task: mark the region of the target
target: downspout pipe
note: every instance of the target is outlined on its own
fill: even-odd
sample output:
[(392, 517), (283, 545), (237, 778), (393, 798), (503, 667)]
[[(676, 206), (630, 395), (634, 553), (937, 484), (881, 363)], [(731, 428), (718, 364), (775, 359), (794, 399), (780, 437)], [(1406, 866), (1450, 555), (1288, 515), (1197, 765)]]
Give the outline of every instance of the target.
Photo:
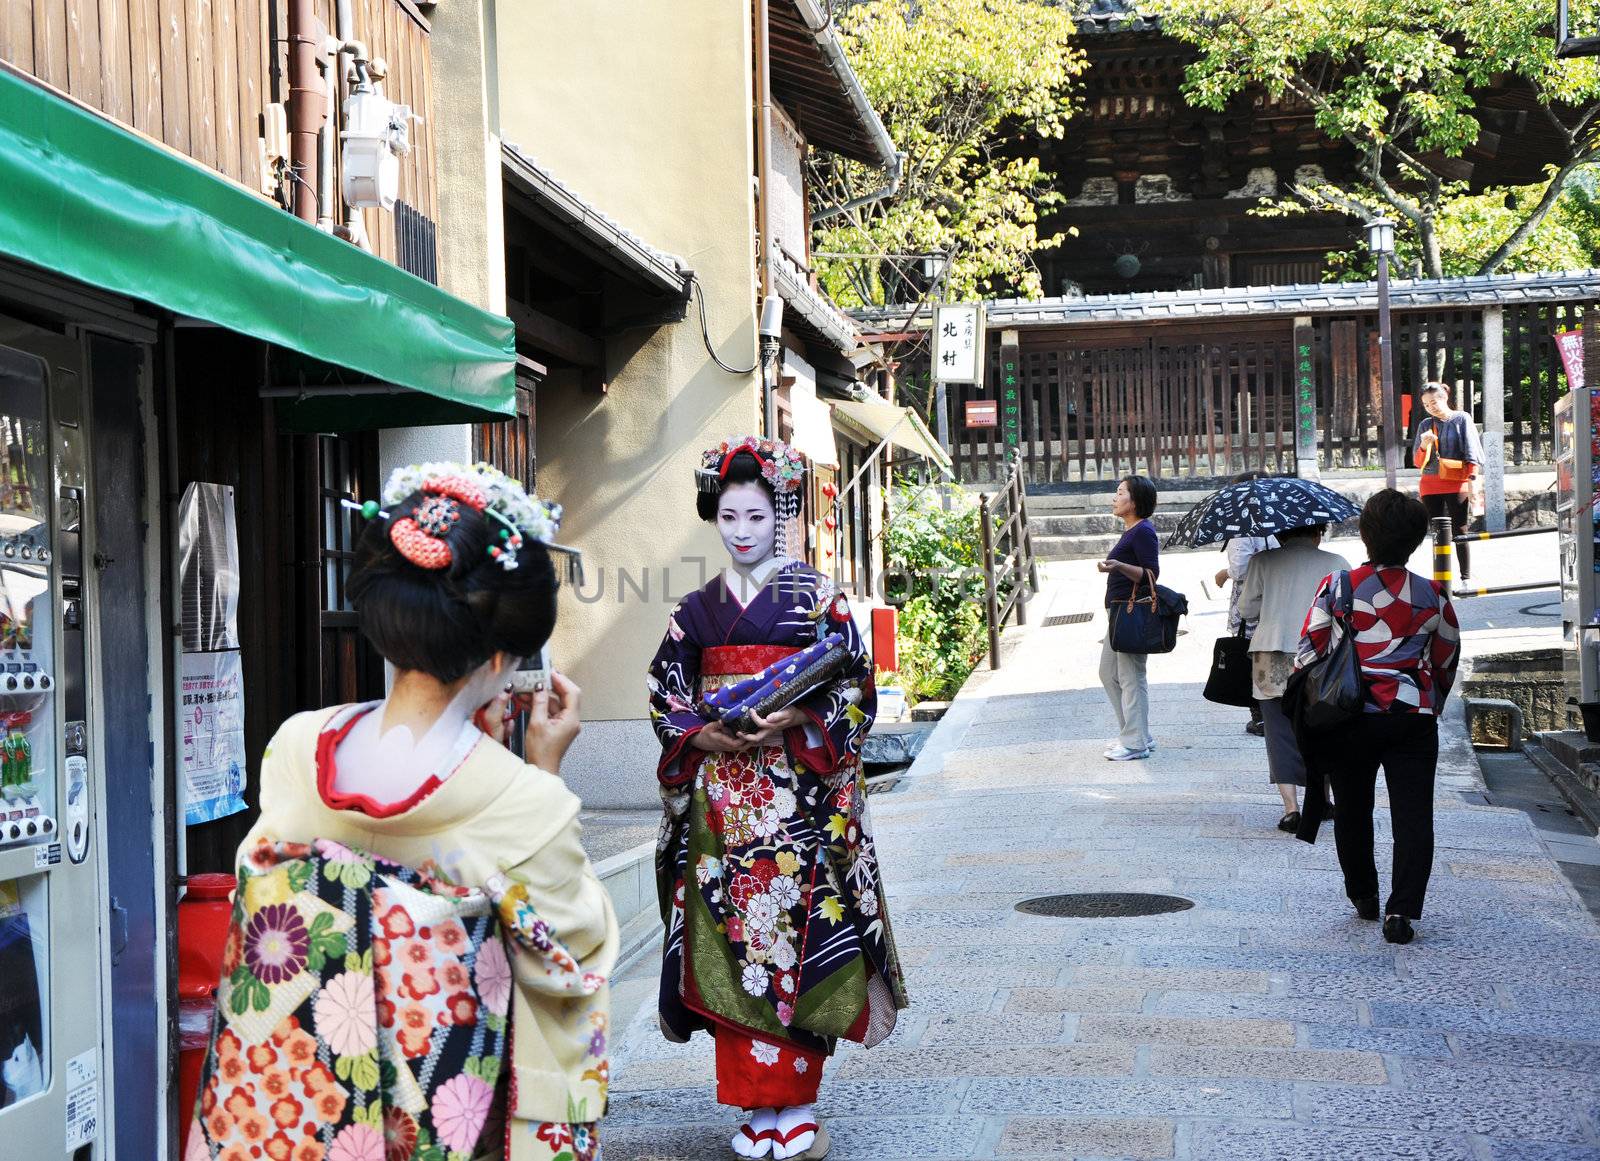
[(757, 189), (757, 230), (760, 246), (758, 268), (760, 295), (764, 299), (773, 292), (772, 274), (774, 246), (771, 234), (770, 191), (771, 184), (770, 159), (771, 125), (770, 0), (755, 0), (755, 65), (757, 92), (756, 153)]
[(296, 217), (313, 222), (318, 218), (319, 160), (319, 136), (327, 111), (327, 95), (318, 72), (321, 45), (315, 13), (315, 0), (289, 0), (287, 16), (288, 40), (290, 168), (293, 175), (291, 203)]
[[(771, 224), (771, 113), (770, 0), (755, 0), (755, 59), (758, 108), (756, 128), (757, 206), (757, 231), (759, 242), (758, 280), (763, 323), (767, 321), (768, 303), (774, 301), (774, 243)], [(778, 338), (774, 340), (762, 335), (758, 362), (761, 369), (761, 415), (763, 435), (771, 439), (777, 437), (776, 386), (776, 364), (781, 346), (781, 320), (782, 304), (780, 300), (776, 306)]]

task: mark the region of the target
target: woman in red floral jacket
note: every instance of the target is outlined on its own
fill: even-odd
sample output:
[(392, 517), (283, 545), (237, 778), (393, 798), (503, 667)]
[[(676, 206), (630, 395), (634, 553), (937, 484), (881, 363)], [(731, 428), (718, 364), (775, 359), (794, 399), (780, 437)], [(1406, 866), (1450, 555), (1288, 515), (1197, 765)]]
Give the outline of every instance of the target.
[(1362, 918), (1379, 918), (1378, 879), (1374, 858), (1373, 815), (1377, 769), (1382, 765), (1389, 794), (1394, 846), (1392, 890), (1385, 908), (1384, 937), (1391, 943), (1408, 943), (1415, 934), (1410, 922), (1420, 918), (1433, 856), (1433, 786), (1438, 754), (1437, 720), (1454, 679), (1459, 657), (1459, 626), (1448, 594), (1440, 584), (1410, 572), (1405, 565), (1427, 534), (1429, 517), (1421, 501), (1387, 488), (1370, 498), (1360, 516), (1360, 533), (1370, 560), (1352, 572), (1332, 574), (1320, 587), (1308, 613), (1296, 665), (1300, 669), (1328, 653), (1343, 632), (1354, 632), (1366, 693), (1365, 714), (1340, 733), (1339, 758), (1329, 772), (1336, 803), (1335, 840), (1348, 894)]

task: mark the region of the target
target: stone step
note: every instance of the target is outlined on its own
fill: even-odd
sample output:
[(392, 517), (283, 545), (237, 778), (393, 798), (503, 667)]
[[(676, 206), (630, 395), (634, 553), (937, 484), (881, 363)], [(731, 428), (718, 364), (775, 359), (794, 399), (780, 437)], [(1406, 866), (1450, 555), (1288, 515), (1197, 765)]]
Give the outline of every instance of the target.
[[(1121, 535), (1125, 524), (1118, 518), (1108, 514), (1076, 513), (1037, 515), (1030, 510), (1029, 525), (1035, 536)], [(1175, 529), (1184, 514), (1180, 511), (1166, 512), (1158, 510), (1152, 519), (1158, 533), (1163, 537)]]

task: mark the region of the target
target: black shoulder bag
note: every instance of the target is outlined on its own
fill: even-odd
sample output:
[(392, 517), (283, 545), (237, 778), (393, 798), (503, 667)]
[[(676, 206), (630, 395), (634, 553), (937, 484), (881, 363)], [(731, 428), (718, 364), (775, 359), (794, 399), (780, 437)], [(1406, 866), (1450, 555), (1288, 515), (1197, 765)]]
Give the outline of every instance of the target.
[(1321, 731), (1355, 720), (1364, 713), (1366, 691), (1361, 672), (1352, 620), (1353, 594), (1349, 572), (1335, 573), (1329, 585), (1337, 590), (1331, 600), (1333, 627), (1340, 632), (1326, 654), (1296, 672), (1291, 682), (1297, 689), (1300, 723), (1307, 729)]

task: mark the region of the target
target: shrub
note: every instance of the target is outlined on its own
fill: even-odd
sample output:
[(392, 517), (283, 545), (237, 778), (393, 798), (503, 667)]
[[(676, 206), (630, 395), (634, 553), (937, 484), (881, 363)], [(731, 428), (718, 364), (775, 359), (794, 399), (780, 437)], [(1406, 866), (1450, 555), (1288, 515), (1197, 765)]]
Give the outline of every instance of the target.
[(937, 492), (902, 485), (891, 498), (891, 517), (885, 537), (889, 572), (885, 579), (886, 599), (899, 606), (899, 668), (909, 700), (944, 700), (955, 696), (983, 653), (987, 639), (982, 597), (981, 544), (977, 505), (959, 491), (952, 494), (950, 511), (945, 511)]

